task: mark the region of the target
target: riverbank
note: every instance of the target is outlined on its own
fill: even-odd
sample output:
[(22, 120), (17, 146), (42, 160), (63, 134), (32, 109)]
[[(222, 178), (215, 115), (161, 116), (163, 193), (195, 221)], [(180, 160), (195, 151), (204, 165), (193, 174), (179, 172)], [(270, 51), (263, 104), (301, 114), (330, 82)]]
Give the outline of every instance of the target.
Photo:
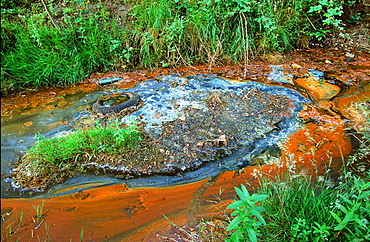
[[(273, 1), (250, 1), (246, 3), (234, 1), (228, 4), (216, 1), (180, 1), (174, 2), (162, 1), (128, 1), (102, 0), (95, 4), (85, 1), (53, 1), (43, 5), (40, 1), (31, 0), (26, 2), (2, 2), (2, 36), (1, 96), (24, 90), (49, 86), (74, 85), (93, 73), (109, 71), (123, 72), (140, 69), (154, 69), (165, 67), (196, 66), (202, 64), (212, 67), (236, 63), (245, 65), (261, 56), (265, 56), (272, 62), (281, 62), (274, 52), (285, 53), (298, 48), (309, 48), (321, 46), (326, 48), (340, 42), (336, 47), (343, 50), (349, 45), (356, 46), (368, 51), (368, 40), (364, 31), (367, 27), (369, 7), (366, 1), (333, 1), (325, 2), (313, 0), (305, 1), (290, 1), (277, 3)], [(352, 28), (353, 32), (347, 32), (350, 27), (357, 25), (365, 28)], [(361, 42), (356, 41), (361, 36)]]
[[(336, 50), (328, 52), (318, 49), (297, 51), (281, 59), (280, 63), (260, 60), (245, 66), (233, 66), (209, 69), (208, 66), (198, 66), (194, 69), (173, 70), (164, 68), (157, 72), (103, 73), (94, 75), (80, 83), (74, 88), (56, 88), (25, 92), (20, 96), (12, 96), (2, 99), (2, 110), (6, 115), (2, 116), (2, 131), (5, 127), (3, 121), (12, 123), (12, 132), (35, 134), (39, 123), (26, 120), (33, 114), (41, 110), (49, 110), (51, 115), (60, 109), (65, 113), (76, 101), (76, 96), (67, 94), (78, 93), (78, 87), (90, 93), (99, 90), (98, 80), (111, 77), (122, 77), (121, 81), (111, 84), (114, 88), (131, 88), (138, 83), (144, 83), (160, 74), (178, 73), (182, 76), (193, 74), (216, 74), (229, 79), (260, 82), (271, 86), (279, 85), (297, 90), (312, 101), (298, 114), (301, 121), (305, 123), (304, 127), (287, 138), (284, 143), (280, 162), (248, 167), (232, 171), (227, 171), (215, 176), (192, 183), (167, 187), (130, 187), (123, 183), (114, 185), (107, 183), (86, 183), (78, 185), (72, 183), (39, 197), (2, 199), (2, 214), (5, 220), (3, 231), (13, 231), (6, 235), (27, 240), (41, 238), (60, 238), (64, 235), (66, 239), (83, 237), (87, 239), (119, 241), (123, 239), (133, 240), (160, 241), (156, 235), (169, 236), (176, 236), (179, 232), (164, 218), (163, 214), (180, 227), (190, 224), (194, 226), (201, 219), (223, 218), (224, 209), (233, 199), (235, 195), (234, 188), (249, 182), (251, 191), (258, 185), (256, 171), (274, 177), (285, 173), (294, 167), (299, 171), (304, 171), (306, 175), (323, 176), (330, 169), (330, 176), (335, 179), (343, 165), (343, 159), (352, 152), (354, 143), (350, 142), (352, 131), (363, 128), (363, 119), (356, 109), (356, 103), (369, 101), (369, 77), (370, 61), (368, 53), (357, 53), (352, 61), (348, 61), (345, 51)], [(323, 72), (321, 82), (309, 77), (321, 76)], [(17, 116), (24, 117), (14, 124)], [(273, 76), (278, 74), (280, 83)], [(366, 171), (368, 163), (364, 162)], [(221, 196), (219, 201), (215, 196)]]

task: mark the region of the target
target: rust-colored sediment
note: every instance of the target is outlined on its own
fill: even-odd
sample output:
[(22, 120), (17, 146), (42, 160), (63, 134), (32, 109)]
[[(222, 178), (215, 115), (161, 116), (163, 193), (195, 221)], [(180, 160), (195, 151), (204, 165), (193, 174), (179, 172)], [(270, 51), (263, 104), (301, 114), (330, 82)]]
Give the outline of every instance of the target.
[[(332, 70), (333, 76), (348, 86), (342, 97), (334, 97), (340, 91), (334, 86), (331, 91), (323, 94), (311, 90), (311, 94), (316, 102), (308, 105), (300, 114), (300, 118), (307, 123), (302, 129), (288, 137), (283, 145), (282, 160), (280, 164), (265, 165), (261, 167), (249, 167), (236, 171), (228, 171), (214, 178), (179, 186), (159, 188), (129, 188), (124, 185), (115, 185), (95, 188), (67, 195), (61, 195), (47, 198), (1, 199), (2, 215), (2, 241), (12, 240), (27, 241), (42, 241), (49, 236), (53, 241), (78, 241), (83, 234), (83, 241), (161, 241), (157, 234), (171, 237), (177, 230), (163, 217), (165, 216), (178, 226), (193, 226), (201, 218), (219, 217), (224, 214), (226, 206), (235, 196), (234, 187), (248, 183), (251, 190), (258, 185), (258, 174), (274, 177), (290, 172), (318, 175), (323, 174), (328, 166), (337, 171), (342, 163), (342, 158), (351, 152), (351, 143), (344, 130), (346, 124), (340, 113), (348, 117), (353, 114), (348, 110), (353, 102), (369, 100), (369, 76), (360, 68), (369, 67), (369, 55), (358, 56), (356, 63), (345, 63), (341, 55), (325, 54), (319, 50), (311, 50), (310, 55), (305, 51), (295, 53), (282, 64), (287, 74), (307, 73), (307, 69)], [(226, 77), (260, 81), (269, 71), (268, 63), (261, 63), (258, 68), (247, 70), (239, 66), (209, 69), (205, 66), (176, 71), (186, 74), (213, 73), (222, 73)], [(128, 87), (136, 82), (161, 74), (173, 74), (174, 70), (163, 69), (155, 72), (144, 72), (109, 74), (95, 74), (72, 90), (82, 89), (87, 90), (99, 88), (96, 80), (111, 77), (122, 77), (123, 79), (114, 85), (121, 87)], [(35, 106), (52, 99), (70, 89), (46, 89), (31, 95), (27, 93), (2, 99), (2, 113), (9, 111), (15, 107), (24, 105)], [(41, 207), (44, 202), (40, 216), (36, 216), (36, 209)], [(315, 86), (321, 84), (314, 81)], [(247, 73), (247, 77), (242, 75)]]
[(257, 62), (255, 66), (246, 72), (246, 69), (241, 66), (229, 66), (215, 67), (203, 66), (187, 67), (172, 69), (161, 68), (156, 70), (139, 70), (131, 72), (121, 73), (117, 72), (105, 73), (99, 73), (93, 74), (88, 78), (77, 84), (73, 88), (67, 87), (49, 87), (36, 90), (31, 90), (7, 96), (1, 98), (1, 116), (9, 116), (13, 110), (20, 108), (21, 109), (30, 109), (48, 104), (66, 95), (78, 92), (85, 92), (87, 93), (95, 91), (100, 88), (99, 81), (101, 79), (121, 77), (122, 79), (111, 84), (119, 88), (131, 88), (138, 82), (154, 78), (159, 75), (164, 75), (179, 74), (184, 76), (194, 74), (219, 74), (225, 77), (243, 80), (243, 76), (248, 76), (248, 79), (257, 81), (262, 80), (264, 76), (263, 73), (267, 75), (270, 69), (268, 63)]
[[(249, 184), (251, 188), (258, 186), (258, 174), (275, 177), (293, 169), (297, 172), (302, 172), (306, 174), (323, 174), (325, 166), (329, 164), (329, 156), (334, 158), (331, 166), (337, 166), (336, 161), (343, 156), (348, 155), (351, 149), (350, 141), (341, 130), (340, 123), (334, 123), (329, 119), (323, 119), (324, 124), (309, 124), (305, 129), (290, 136), (287, 140), (283, 154), (284, 163), (258, 167), (248, 167), (238, 171), (228, 171), (211, 180), (207, 179), (189, 184), (165, 188), (142, 188), (132, 189), (122, 185), (116, 185), (97, 188), (71, 194), (46, 198), (12, 199), (2, 199), (2, 210), (12, 212), (9, 216), (4, 216), (2, 227), (5, 237), (18, 238), (22, 241), (34, 241), (43, 240), (48, 236), (55, 238), (59, 241), (66, 241), (79, 239), (83, 228), (84, 241), (103, 241), (107, 240), (112, 241), (161, 241), (157, 235), (168, 236), (175, 232), (172, 225), (163, 217), (166, 216), (174, 223), (180, 226), (188, 225), (195, 226), (196, 221), (202, 218), (210, 218), (222, 215), (227, 204), (231, 202), (235, 196), (234, 187), (243, 184)], [(41, 206), (43, 202), (42, 217), (37, 219), (35, 206)], [(18, 230), (19, 216), (22, 211), (24, 215)], [(16, 232), (10, 235), (10, 226)], [(290, 152), (294, 152), (297, 156), (291, 157)], [(43, 222), (39, 228), (35, 229), (42, 220)], [(222, 200), (218, 200), (217, 195)]]

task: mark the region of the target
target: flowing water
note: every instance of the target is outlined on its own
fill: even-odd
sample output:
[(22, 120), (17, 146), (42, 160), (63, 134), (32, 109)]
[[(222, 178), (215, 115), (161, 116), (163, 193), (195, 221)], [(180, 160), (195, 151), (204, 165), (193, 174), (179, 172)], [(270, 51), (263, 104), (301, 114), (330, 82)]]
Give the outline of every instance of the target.
[[(247, 66), (233, 66), (211, 69), (199, 66), (194, 69), (170, 70), (163, 69), (157, 72), (141, 71), (130, 73), (95, 74), (72, 88), (50, 88), (34, 92), (26, 92), (2, 100), (1, 142), (2, 174), (10, 172), (9, 163), (16, 159), (13, 154), (26, 151), (35, 141), (33, 137), (37, 133), (49, 137), (94, 124), (96, 116), (91, 112), (91, 105), (102, 96), (126, 91), (138, 93), (144, 103), (141, 108), (131, 114), (139, 122), (144, 122), (144, 130), (160, 143), (167, 156), (161, 164), (143, 163), (131, 168), (123, 165), (112, 167), (105, 164), (94, 164), (95, 169), (116, 170), (96, 176), (94, 172), (79, 174), (42, 192), (16, 189), (10, 179), (2, 179), (2, 237), (30, 241), (43, 240), (49, 236), (55, 241), (77, 240), (82, 236), (87, 241), (161, 241), (159, 235), (167, 236), (174, 233), (174, 227), (165, 219), (164, 215), (180, 226), (195, 227), (200, 218), (220, 217), (235, 195), (234, 187), (247, 182), (251, 190), (258, 185), (258, 174), (278, 175), (288, 171), (321, 176), (329, 166), (334, 171), (338, 171), (344, 157), (352, 152), (353, 146), (348, 130), (354, 131), (358, 125), (351, 104), (355, 102), (369, 101), (370, 60), (367, 54), (358, 55), (355, 62), (347, 63), (338, 53), (328, 54), (315, 50), (310, 53), (298, 52), (280, 65), (257, 62)], [(114, 82), (101, 86), (99, 80), (115, 77)], [(124, 180), (119, 174), (128, 174), (134, 169), (136, 175)]]

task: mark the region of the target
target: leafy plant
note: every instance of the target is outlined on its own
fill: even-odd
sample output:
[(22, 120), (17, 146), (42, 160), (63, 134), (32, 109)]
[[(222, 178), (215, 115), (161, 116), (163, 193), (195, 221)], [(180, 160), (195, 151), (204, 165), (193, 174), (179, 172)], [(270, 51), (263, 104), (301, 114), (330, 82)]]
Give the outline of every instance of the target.
[[(75, 1), (67, 0), (57, 5), (54, 0), (48, 3), (51, 14), (47, 14), (41, 2), (31, 3), (33, 1), (2, 1), (1, 30), (1, 51), (2, 65), (1, 70), (2, 90), (23, 88), (74, 84), (93, 72), (105, 70), (164, 67), (196, 64), (245, 63), (256, 54), (280, 51), (289, 51), (301, 40), (312, 36), (320, 40), (332, 31), (342, 29), (343, 6), (349, 6), (354, 1), (332, 0), (285, 0), (281, 1), (267, 0), (251, 0), (247, 1), (233, 0), (226, 1), (182, 0), (169, 1), (161, 0), (125, 1), (125, 11), (127, 15), (121, 16), (110, 11), (109, 1), (99, 1), (92, 5), (90, 1)], [(52, 26), (51, 16), (57, 19), (59, 28)], [(352, 20), (359, 21), (359, 15), (354, 11)]]
[(343, 30), (342, 24), (342, 20), (338, 18), (344, 13), (342, 4), (344, 2), (342, 1), (322, 0), (318, 0), (315, 5), (315, 1), (312, 1), (312, 4), (307, 12), (307, 14), (311, 16), (315, 16), (316, 22), (320, 25), (316, 27), (314, 26), (315, 31), (311, 31), (311, 35), (315, 36), (320, 41), (324, 36), (332, 30), (323, 28), (326, 26), (330, 26), (341, 31)]
[(370, 231), (369, 227), (370, 213), (370, 182), (366, 182), (359, 178), (353, 178), (353, 184), (354, 188), (346, 194), (338, 194), (338, 198), (337, 207), (340, 209), (336, 211), (330, 211), (330, 213), (339, 224), (335, 227), (334, 226), (334, 231), (342, 231), (348, 240), (353, 241), (370, 240)]
[(240, 199), (235, 201), (226, 208), (229, 209), (234, 209), (231, 215), (235, 216), (228, 226), (226, 231), (233, 231), (230, 238), (226, 241), (257, 241), (258, 229), (261, 225), (266, 225), (265, 221), (261, 214), (265, 209), (264, 207), (260, 206), (256, 206), (256, 203), (260, 202), (264, 200), (269, 196), (265, 195), (254, 194), (250, 195), (248, 191), (244, 185), (241, 185), (242, 191), (237, 186), (235, 189)]
[(270, 241), (335, 241), (339, 240), (356, 241), (367, 240), (370, 235), (370, 231), (368, 225), (370, 218), (370, 182), (364, 180), (353, 176), (344, 183), (338, 186), (328, 185), (322, 182), (313, 183), (306, 177), (288, 177), (283, 180), (279, 179), (276, 181), (264, 180), (258, 192), (268, 194), (269, 198), (261, 202), (262, 206), (266, 209), (265, 214), (266, 225), (263, 225), (261, 231), (261, 237)]

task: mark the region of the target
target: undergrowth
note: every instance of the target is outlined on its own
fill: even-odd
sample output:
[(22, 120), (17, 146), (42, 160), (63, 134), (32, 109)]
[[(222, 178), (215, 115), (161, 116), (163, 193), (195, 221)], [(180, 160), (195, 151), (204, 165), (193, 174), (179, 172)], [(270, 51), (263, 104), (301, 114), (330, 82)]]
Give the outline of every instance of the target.
[[(354, 105), (356, 117), (363, 117), (362, 125), (357, 125), (358, 131), (362, 138), (356, 152), (344, 161), (342, 175), (336, 183), (325, 177), (320, 177), (316, 180), (312, 177), (288, 173), (284, 176), (271, 178), (260, 177), (260, 185), (254, 194), (250, 196), (247, 190), (236, 188), (239, 198), (228, 207), (235, 210), (231, 215), (237, 215), (230, 223), (228, 228), (233, 232), (228, 241), (257, 241), (257, 236), (262, 241), (311, 241), (315, 242), (324, 241), (370, 241), (370, 173), (368, 169), (370, 153), (369, 145), (370, 141), (369, 131), (370, 123), (368, 101)], [(258, 197), (265, 196), (258, 202), (258, 210), (254, 209), (255, 205), (242, 207), (246, 211), (242, 213), (240, 206), (245, 199), (253, 202), (252, 196)], [(234, 220), (241, 221), (236, 227)], [(236, 232), (239, 239), (235, 239)], [(251, 237), (251, 233), (256, 236)]]
[(324, 183), (314, 183), (308, 178), (301, 177), (297, 178), (288, 177), (287, 179), (274, 181), (263, 181), (258, 193), (268, 195), (269, 198), (260, 203), (267, 210), (263, 214), (267, 224), (260, 229), (260, 237), (262, 241), (366, 241), (370, 239), (369, 220), (370, 222), (370, 182), (354, 176), (339, 186), (329, 186)]
[[(223, 63), (247, 63), (252, 56), (269, 52), (288, 51), (297, 46), (308, 47), (308, 39), (322, 39), (332, 31), (340, 31), (343, 26), (342, 16), (344, 8), (351, 8), (356, 1), (300, 0), (286, 0), (282, 1), (268, 0), (257, 1), (253, 0), (245, 1), (233, 0), (223, 1), (197, 0), (193, 1), (183, 0), (168, 1), (164, 0), (119, 1), (113, 0), (70, 0), (28, 1), (1, 0), (1, 77), (2, 95), (24, 88), (38, 88), (43, 86), (72, 85), (93, 72), (108, 70), (128, 70), (136, 68), (150, 68), (199, 64), (217, 65)], [(357, 20), (362, 16), (356, 14)], [(45, 8), (42, 2), (47, 3)]]

